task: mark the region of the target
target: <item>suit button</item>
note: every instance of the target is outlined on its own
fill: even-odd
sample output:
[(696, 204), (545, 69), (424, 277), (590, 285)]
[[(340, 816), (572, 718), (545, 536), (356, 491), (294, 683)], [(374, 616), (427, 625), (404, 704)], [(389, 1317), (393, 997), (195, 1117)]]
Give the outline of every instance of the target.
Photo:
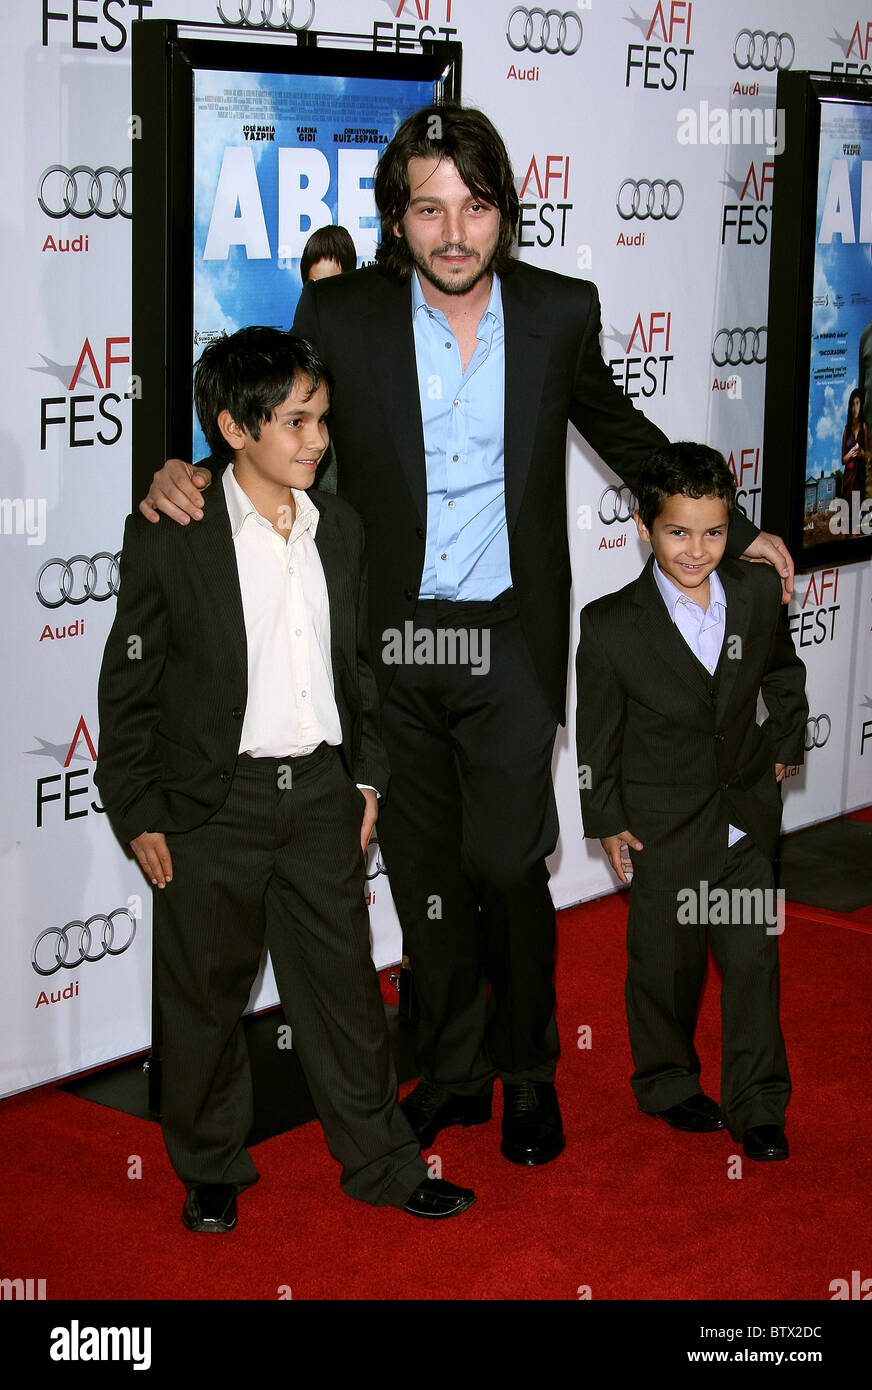
[(715, 736), (715, 741), (720, 743), (725, 741), (726, 736), (722, 733), (717, 733)]
[(238, 720), (242, 719), (243, 715), (243, 711), (239, 706), (234, 707), (231, 713), (232, 718)]
[(219, 774), (219, 779), (222, 783), (226, 783), (230, 781), (230, 774), (226, 770), (222, 770)]
[(415, 597), (414, 593), (408, 588), (404, 588), (404, 595), (405, 599), (409, 602), (413, 602)]
[(727, 782), (721, 782), (721, 790), (725, 792), (729, 789), (730, 784)]
[(416, 527), (416, 536), (420, 539), (425, 539), (425, 529), (422, 527)]

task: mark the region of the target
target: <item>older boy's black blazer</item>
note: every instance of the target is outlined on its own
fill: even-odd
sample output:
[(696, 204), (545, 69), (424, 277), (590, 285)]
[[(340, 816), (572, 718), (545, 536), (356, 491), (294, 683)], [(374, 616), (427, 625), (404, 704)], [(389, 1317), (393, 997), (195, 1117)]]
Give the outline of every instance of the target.
[[(647, 458), (666, 438), (619, 389), (601, 355), (599, 301), (595, 285), (519, 263), (500, 280), (505, 322), (505, 491), (512, 579), (525, 639), (555, 718), (563, 721), (569, 645), (569, 597), (571, 580), (566, 511), (566, 441), (568, 420), (632, 488)], [(293, 331), (315, 343), (336, 377), (329, 422), (338, 462), (338, 491), (365, 520), (370, 568), (370, 609), (373, 654), (381, 653), (384, 630), (401, 627), (413, 614), (424, 563), (426, 515), (426, 474), (423, 432), (413, 334), (410, 284), (396, 284), (373, 268), (306, 284), (296, 312)], [(741, 554), (757, 533), (740, 515), (731, 527), (730, 554)], [(384, 693), (396, 668), (376, 663), (376, 676)]]
[[(672, 621), (654, 580), (652, 556), (640, 576), (622, 589), (584, 607), (577, 659), (578, 689), (577, 744), (585, 835), (601, 838), (629, 829), (645, 846), (632, 854), (635, 881), (670, 890), (719, 877), (727, 857), (727, 823), (743, 828), (770, 860), (775, 857), (782, 807), (773, 765), (802, 763), (808, 707), (805, 695), (805, 671), (782, 620), (780, 577), (769, 565), (723, 560), (718, 568), (727, 599), (726, 632), (717, 674), (717, 697), (712, 697), (712, 682)], [(756, 721), (757, 699), (761, 690), (770, 717), (759, 727)], [(590, 789), (585, 788), (584, 769), (589, 769)]]
[[(136, 514), (127, 519), (121, 562), (121, 581), (116, 618), (107, 641), (99, 685), (100, 735), (95, 779), (116, 831), (125, 843), (144, 831), (185, 831), (202, 823), (227, 799), (247, 697), (246, 637), (237, 566), (223, 486), (212, 487), (202, 521), (188, 526), (152, 525)], [(367, 659), (366, 578), (363, 526), (349, 506), (330, 494), (312, 493), (320, 515), (315, 538), (328, 589), (334, 688), (342, 729), (341, 753), (351, 779), (385, 792), (388, 778), (387, 759), (379, 738), (376, 685)], [(216, 473), (223, 465), (211, 458)]]

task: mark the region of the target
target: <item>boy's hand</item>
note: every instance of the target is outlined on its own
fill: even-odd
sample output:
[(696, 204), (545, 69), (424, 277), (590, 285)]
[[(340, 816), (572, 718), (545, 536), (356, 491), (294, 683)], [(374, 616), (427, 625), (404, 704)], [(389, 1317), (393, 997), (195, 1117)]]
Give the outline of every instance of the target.
[(784, 778), (787, 767), (787, 764), (776, 763), (775, 767), (776, 781), (779, 782)]
[(628, 883), (633, 871), (629, 851), (630, 847), (637, 850), (643, 850), (643, 845), (628, 829), (616, 835), (602, 838), (601, 843), (612, 867), (621, 882)]
[(783, 602), (788, 602), (792, 595), (794, 580), (794, 566), (793, 561), (783, 541), (778, 536), (761, 531), (741, 557), (747, 560), (767, 562), (773, 565), (781, 577), (782, 581)]
[(208, 487), (211, 482), (211, 470), (194, 466), (178, 459), (166, 460), (164, 467), (155, 473), (147, 496), (139, 505), (140, 512), (150, 522), (159, 522), (159, 511), (181, 524), (187, 525), (191, 518), (202, 519), (203, 497), (198, 489)]
[(361, 844), (362, 852), (365, 853), (378, 816), (378, 796), (373, 788), (358, 788), (366, 803), (361, 828)]
[(153, 885), (163, 888), (172, 880), (172, 864), (171, 857), (164, 834), (160, 832), (145, 832), (130, 841), (130, 845), (144, 873)]

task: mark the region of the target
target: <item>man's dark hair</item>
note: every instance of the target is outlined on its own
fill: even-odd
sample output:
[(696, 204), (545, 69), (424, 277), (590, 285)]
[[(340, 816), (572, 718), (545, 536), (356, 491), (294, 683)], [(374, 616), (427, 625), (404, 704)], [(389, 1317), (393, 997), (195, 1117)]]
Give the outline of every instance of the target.
[(332, 379), (326, 366), (310, 343), (285, 331), (269, 327), (254, 326), (241, 329), (208, 345), (197, 362), (194, 384), (194, 405), (212, 454), (225, 457), (232, 452), (220, 432), (216, 419), (223, 409), (228, 410), (234, 421), (255, 439), (259, 438), (261, 425), (270, 420), (273, 411), (287, 399), (301, 379), (308, 384), (307, 401), (323, 382), (331, 392)]
[(303, 285), (307, 281), (310, 270), (314, 264), (323, 259), (334, 261), (339, 264), (344, 274), (357, 268), (357, 255), (353, 240), (347, 229), (341, 225), (327, 225), (316, 230), (307, 240), (300, 261), (300, 274)]
[(719, 452), (705, 445), (686, 441), (667, 444), (651, 455), (644, 468), (637, 494), (637, 505), (642, 520), (649, 532), (670, 495), (681, 495), (693, 498), (718, 497), (726, 502), (731, 517), (735, 503), (736, 484), (728, 464)]
[(472, 195), (499, 210), (501, 223), (493, 265), (494, 272), (504, 276), (515, 264), (511, 253), (519, 216), (519, 199), (507, 150), (496, 128), (481, 111), (452, 104), (428, 106), (412, 114), (401, 125), (380, 158), (374, 178), (375, 199), (381, 221), (381, 240), (376, 252), (377, 265), (390, 279), (408, 281), (414, 264), (405, 237), (395, 235), (394, 228), (406, 214), (411, 198), (407, 162), (414, 157), (450, 159)]

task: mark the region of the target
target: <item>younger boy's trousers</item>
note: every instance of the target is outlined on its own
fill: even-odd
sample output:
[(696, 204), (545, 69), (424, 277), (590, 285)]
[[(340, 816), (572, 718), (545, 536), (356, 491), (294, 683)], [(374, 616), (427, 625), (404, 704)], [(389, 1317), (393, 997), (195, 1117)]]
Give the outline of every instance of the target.
[(241, 1189), (256, 1181), (257, 1172), (245, 1145), (253, 1117), (251, 1074), (241, 1019), (266, 941), (285, 1016), (331, 1151), (342, 1165), (341, 1185), (348, 1194), (377, 1205), (401, 1205), (428, 1174), (418, 1143), (396, 1102), (396, 1080), (376, 973), (371, 958), (360, 833), (365, 801), (343, 767), (338, 750), (325, 744), (307, 757), (282, 760), (239, 757), (226, 803), (209, 821), (192, 831), (166, 835), (174, 867), (172, 882), (154, 893), (155, 956), (163, 1035), (163, 1134), (173, 1166), (186, 1186), (226, 1182)]
[[(784, 1125), (784, 1110), (790, 1094), (789, 1072), (778, 1013), (779, 989), (776, 896), (771, 865), (747, 835), (730, 848), (724, 873), (716, 883), (688, 884), (693, 894), (669, 892), (633, 883), (630, 893), (626, 1006), (635, 1069), (631, 1083), (641, 1110), (654, 1114), (682, 1102), (700, 1090), (700, 1061), (692, 1042), (710, 942), (723, 976), (721, 999), (722, 1025), (721, 1107), (728, 1130), (738, 1139), (750, 1127), (762, 1124)], [(730, 906), (720, 923), (723, 899), (720, 889), (726, 890)]]

